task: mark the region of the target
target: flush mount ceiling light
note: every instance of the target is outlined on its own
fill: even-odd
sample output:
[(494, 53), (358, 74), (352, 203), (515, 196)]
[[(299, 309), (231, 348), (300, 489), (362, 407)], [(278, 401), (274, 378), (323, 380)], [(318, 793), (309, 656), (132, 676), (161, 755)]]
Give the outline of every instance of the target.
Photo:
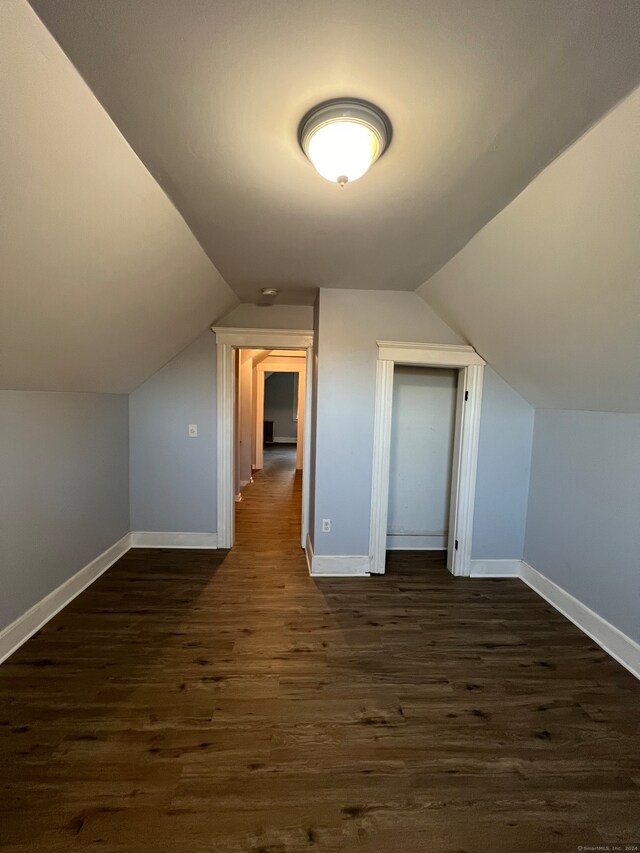
[(299, 142), (304, 152), (321, 176), (332, 182), (336, 182), (343, 186), (360, 178), (385, 151), (391, 140), (392, 130), (390, 122), (384, 112), (374, 105), (357, 99), (345, 98), (325, 102), (316, 106), (303, 117), (298, 130)]
[(274, 304), (279, 292), (278, 288), (268, 286), (260, 289), (261, 296), (256, 304), (263, 306), (270, 306)]

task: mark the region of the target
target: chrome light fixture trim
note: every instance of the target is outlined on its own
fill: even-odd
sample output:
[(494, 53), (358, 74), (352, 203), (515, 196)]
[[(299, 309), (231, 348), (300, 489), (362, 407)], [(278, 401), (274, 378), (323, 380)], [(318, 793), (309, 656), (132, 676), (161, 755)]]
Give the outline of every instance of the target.
[(377, 106), (364, 100), (353, 98), (336, 98), (317, 105), (307, 112), (299, 124), (298, 138), (301, 148), (319, 173), (328, 180), (337, 182), (343, 186), (349, 181), (358, 180), (388, 147), (392, 137), (392, 125), (386, 114)]

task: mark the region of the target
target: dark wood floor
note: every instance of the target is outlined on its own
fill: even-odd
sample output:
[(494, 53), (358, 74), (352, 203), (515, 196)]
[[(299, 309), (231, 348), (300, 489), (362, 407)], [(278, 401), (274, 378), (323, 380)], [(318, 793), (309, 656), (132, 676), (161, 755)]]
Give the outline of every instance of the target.
[(139, 853), (295, 853), (302, 851), (537, 853), (640, 842), (640, 684), (518, 580), (453, 580), (438, 558), (396, 553), (385, 577), (311, 581), (299, 544), (300, 484), (285, 450), (276, 448), (237, 508), (237, 545), (232, 552), (137, 550), (129, 553), (0, 668), (0, 847), (4, 853), (95, 851)]

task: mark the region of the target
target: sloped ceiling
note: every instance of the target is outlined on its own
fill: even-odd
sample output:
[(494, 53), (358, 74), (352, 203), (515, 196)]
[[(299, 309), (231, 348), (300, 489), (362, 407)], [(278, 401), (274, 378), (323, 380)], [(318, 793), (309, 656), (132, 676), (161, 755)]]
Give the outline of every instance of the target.
[(417, 291), (457, 332), (470, 341), (503, 377), (536, 407), (640, 412), (640, 89), (636, 90), (545, 170), (518, 197), (472, 239), (468, 245)]
[[(108, 0), (32, 0), (32, 4), (140, 157), (168, 194), (211, 259), (243, 300), (254, 301), (260, 287), (272, 284), (284, 290), (287, 302), (313, 302), (315, 287), (414, 290), (449, 259), (567, 145), (635, 86), (640, 77), (639, 0), (393, 0)], [(392, 146), (367, 177), (343, 189), (321, 180), (305, 159), (296, 142), (297, 124), (306, 110), (321, 100), (343, 94), (371, 99), (387, 111), (395, 127)]]
[(0, 114), (3, 118), (0, 145), (0, 385), (3, 389), (122, 392), (132, 390), (238, 301), (178, 213), (120, 133), (32, 9), (22, 0), (1, 0), (0, 5)]
[[(265, 284), (278, 286), (286, 303), (266, 311), (247, 305), (230, 316), (271, 324), (274, 310), (289, 311), (287, 322), (297, 323), (319, 287), (412, 290), (426, 281), (419, 293), (533, 405), (640, 411), (638, 268), (638, 93), (632, 95), (521, 192), (537, 173), (635, 86), (640, 76), (640, 4), (635, 0), (485, 0), (475, 3), (452, 0), (233, 0), (31, 0), (44, 25), (25, 0), (0, 0), (0, 112), (3, 122), (0, 155), (0, 388), (129, 392), (237, 303), (233, 290), (250, 303)], [(394, 122), (393, 145), (368, 176), (344, 190), (319, 179), (296, 144), (300, 116), (314, 103), (343, 93), (379, 102)]]

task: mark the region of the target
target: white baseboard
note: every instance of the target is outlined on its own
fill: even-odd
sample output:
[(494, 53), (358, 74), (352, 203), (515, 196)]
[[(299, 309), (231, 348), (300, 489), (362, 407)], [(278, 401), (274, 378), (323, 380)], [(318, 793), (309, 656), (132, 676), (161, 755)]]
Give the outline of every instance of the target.
[(313, 553), (313, 547), (310, 538), (309, 534), (307, 534), (306, 541), (305, 550), (305, 554), (308, 566), (309, 574), (312, 575)]
[(93, 582), (131, 548), (131, 534), (127, 534), (111, 546), (45, 597), (12, 623), (0, 632), (0, 663), (6, 659), (62, 609)]
[(364, 577), (370, 575), (370, 560), (368, 556), (352, 556), (314, 555), (313, 547), (309, 535), (307, 535), (305, 552), (309, 573), (312, 577)]
[(191, 533), (169, 532), (153, 532), (137, 531), (131, 533), (131, 548), (162, 548), (185, 549), (218, 549), (218, 533)]
[(497, 578), (504, 577), (515, 577), (519, 578), (594, 641), (606, 652), (640, 680), (640, 645), (633, 640), (562, 588), (524, 561), (520, 560), (471, 560), (471, 577)]
[(297, 440), (296, 437), (273, 437), (272, 443), (297, 444)]
[[(0, 663), (5, 660), (55, 615), (102, 574), (131, 548), (180, 548), (217, 549), (217, 533), (174, 533), (137, 531), (127, 534), (0, 632)], [(585, 633), (610, 655), (640, 680), (640, 645), (559, 586), (522, 560), (471, 560), (471, 577), (518, 577)], [(361, 577), (369, 575), (370, 561), (368, 556), (315, 555), (308, 535), (305, 550), (310, 575), (316, 577)]]
[(92, 583), (131, 548), (148, 548), (217, 549), (217, 534), (207, 533), (180, 533), (142, 532), (138, 531), (127, 534), (115, 543), (0, 632), (0, 664), (6, 659), (54, 616)]
[(314, 577), (365, 577), (370, 575), (370, 559), (368, 555), (359, 556), (321, 555), (312, 554), (311, 569), (310, 574)]
[(563, 589), (526, 563), (521, 561), (520, 576), (525, 583), (592, 639), (606, 652), (632, 673), (635, 677), (640, 679), (640, 645)]
[(517, 559), (500, 559), (498, 560), (471, 560), (470, 567), (470, 577), (483, 577), (488, 578), (511, 577), (521, 577), (521, 560)]

